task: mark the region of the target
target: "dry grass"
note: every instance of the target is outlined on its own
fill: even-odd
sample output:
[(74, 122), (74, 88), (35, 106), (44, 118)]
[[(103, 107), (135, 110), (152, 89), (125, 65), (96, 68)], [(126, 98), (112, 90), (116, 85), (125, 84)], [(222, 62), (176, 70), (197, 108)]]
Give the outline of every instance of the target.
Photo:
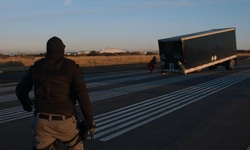
[(0, 66), (8, 67), (17, 66), (28, 66), (32, 64), (33, 64), (33, 62), (39, 59), (38, 57), (34, 57), (20, 56), (9, 57), (5, 56), (6, 57), (1, 57), (0, 62)]
[[(84, 67), (101, 66), (113, 65), (128, 64), (133, 64), (144, 63), (149, 62), (152, 58), (154, 56), (148, 55), (129, 55), (127, 56), (98, 56), (80, 57), (72, 57), (70, 58), (77, 62), (76, 63), (80, 64), (80, 66)], [(158, 59), (159, 61), (159, 58)]]
[[(135, 64), (146, 63), (150, 61), (152, 59), (153, 55), (127, 55), (123, 56), (74, 56), (66, 57), (73, 60), (82, 67), (86, 67), (103, 66), (117, 65), (126, 64)], [(19, 56), (9, 57), (5, 56), (0, 58), (0, 67), (22, 66), (29, 66), (33, 64), (34, 62), (43, 57), (23, 56)], [(241, 58), (250, 57), (250, 52), (248, 53), (239, 53), (237, 54), (239, 58)], [(158, 63), (159, 61), (159, 56), (157, 55), (156, 55)]]
[(237, 53), (237, 56), (240, 57), (250, 57), (250, 52), (246, 53)]
[[(148, 62), (152, 59), (153, 55), (127, 55), (125, 56), (76, 56), (66, 57), (73, 60), (82, 67), (104, 66), (116, 65), (125, 64), (133, 64), (144, 63)], [(13, 66), (29, 66), (33, 64), (34, 62), (43, 57), (35, 57), (29, 56), (31, 57), (23, 56), (16, 56), (12, 57), (5, 57), (0, 59), (0, 66), (8, 67)], [(156, 56), (158, 60), (159, 62), (159, 56)]]

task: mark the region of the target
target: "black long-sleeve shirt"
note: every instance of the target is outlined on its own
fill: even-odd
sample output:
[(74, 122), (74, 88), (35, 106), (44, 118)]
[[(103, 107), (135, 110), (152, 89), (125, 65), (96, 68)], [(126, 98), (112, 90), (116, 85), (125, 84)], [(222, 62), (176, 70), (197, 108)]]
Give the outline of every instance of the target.
[(74, 102), (72, 102), (72, 94), (74, 99), (78, 101), (81, 110), (86, 122), (89, 126), (93, 125), (93, 115), (92, 108), (85, 82), (80, 68), (74, 61), (64, 58), (54, 61), (49, 61), (45, 59), (38, 60), (33, 66), (31, 66), (23, 78), (18, 84), (16, 88), (16, 94), (18, 98), (23, 106), (24, 110), (31, 111), (32, 102), (29, 97), (29, 93), (32, 89), (34, 85), (35, 98), (34, 103), (35, 113), (46, 113), (68, 115), (74, 115)]

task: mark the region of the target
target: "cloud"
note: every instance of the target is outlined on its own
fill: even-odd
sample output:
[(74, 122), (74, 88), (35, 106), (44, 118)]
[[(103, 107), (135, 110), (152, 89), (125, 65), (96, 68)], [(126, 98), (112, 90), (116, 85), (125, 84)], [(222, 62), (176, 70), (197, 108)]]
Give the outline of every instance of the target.
[(65, 0), (64, 3), (64, 5), (71, 5), (72, 1), (73, 0)]

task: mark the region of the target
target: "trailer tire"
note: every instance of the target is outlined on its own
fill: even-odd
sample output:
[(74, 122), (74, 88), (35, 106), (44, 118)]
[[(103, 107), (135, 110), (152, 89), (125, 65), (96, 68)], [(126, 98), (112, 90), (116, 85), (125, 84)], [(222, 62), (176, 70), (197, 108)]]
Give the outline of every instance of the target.
[(225, 62), (225, 69), (227, 70), (231, 70), (235, 67), (236, 63), (235, 59), (232, 59)]

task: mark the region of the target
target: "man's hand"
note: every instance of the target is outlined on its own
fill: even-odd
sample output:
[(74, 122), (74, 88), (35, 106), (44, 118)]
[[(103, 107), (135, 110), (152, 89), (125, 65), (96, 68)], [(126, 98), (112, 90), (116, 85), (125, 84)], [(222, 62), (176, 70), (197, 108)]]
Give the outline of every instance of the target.
[(94, 141), (94, 135), (96, 128), (96, 126), (94, 122), (90, 127), (89, 129), (89, 133), (91, 138), (91, 142), (93, 145)]
[(89, 131), (90, 135), (94, 135), (96, 129), (92, 127), (92, 128), (89, 129)]
[(93, 124), (89, 126), (89, 133), (90, 135), (94, 135), (95, 133), (96, 126), (94, 122)]

